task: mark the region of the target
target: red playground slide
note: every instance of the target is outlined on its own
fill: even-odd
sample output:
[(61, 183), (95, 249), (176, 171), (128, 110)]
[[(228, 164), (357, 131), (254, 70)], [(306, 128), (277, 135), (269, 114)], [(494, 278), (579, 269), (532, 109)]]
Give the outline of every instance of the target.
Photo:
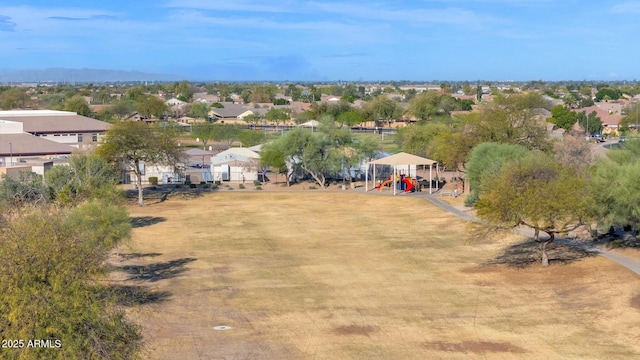
[(402, 180), (402, 181), (406, 186), (404, 192), (411, 192), (413, 188), (413, 185), (410, 179), (406, 177), (405, 176)]
[[(414, 187), (412, 183), (411, 178), (405, 177), (403, 176), (401, 181), (405, 184), (405, 187), (404, 192), (410, 192), (414, 189), (412, 188)], [(379, 189), (381, 189), (386, 186), (390, 183), (392, 182), (391, 177), (388, 177), (384, 182), (374, 188)]]

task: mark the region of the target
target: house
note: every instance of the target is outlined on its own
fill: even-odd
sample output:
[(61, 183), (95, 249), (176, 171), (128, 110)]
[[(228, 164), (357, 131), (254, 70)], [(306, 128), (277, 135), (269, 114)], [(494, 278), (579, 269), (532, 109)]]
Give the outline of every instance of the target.
[(575, 110), (578, 112), (583, 112), (587, 115), (595, 111), (597, 115), (601, 120), (603, 127), (602, 134), (617, 134), (619, 124), (624, 116), (621, 114), (622, 110), (622, 105), (614, 102), (599, 102), (591, 106)]
[(22, 123), (23, 131), (32, 135), (80, 149), (90, 150), (97, 146), (102, 136), (109, 129), (110, 124), (102, 121), (79, 115), (74, 112), (47, 110), (10, 110), (6, 111), (0, 111), (0, 120), (5, 120)]
[(258, 179), (258, 175), (260, 167), (259, 162), (260, 156), (255, 152), (246, 148), (231, 148), (216, 155), (211, 158), (211, 173), (214, 181), (247, 182), (251, 182)]
[(204, 104), (210, 104), (221, 101), (220, 96), (206, 93), (207, 92), (203, 92), (201, 93), (195, 93), (193, 96), (194, 100), (194, 104), (196, 102), (206, 103)]
[(158, 121), (158, 119), (154, 118), (141, 114), (138, 112), (134, 112), (125, 118), (125, 121), (142, 121), (146, 123), (150, 124), (154, 123)]
[(176, 98), (171, 98), (165, 102), (166, 105), (170, 107), (181, 107), (186, 105), (187, 103), (187, 102), (180, 100)]
[(249, 107), (241, 104), (236, 104), (225, 102), (223, 104), (224, 108), (212, 108), (209, 112), (209, 116), (217, 120), (225, 120), (230, 119), (241, 120), (245, 117), (249, 115), (254, 113)]

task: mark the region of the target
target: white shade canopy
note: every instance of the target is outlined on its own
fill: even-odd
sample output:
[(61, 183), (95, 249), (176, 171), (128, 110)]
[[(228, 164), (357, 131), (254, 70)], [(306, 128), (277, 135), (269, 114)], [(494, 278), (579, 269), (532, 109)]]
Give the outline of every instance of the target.
[(410, 154), (403, 152), (399, 152), (401, 153), (396, 154), (369, 162), (369, 164), (380, 165), (389, 165), (393, 166), (406, 165), (432, 165), (437, 163), (437, 161)]
[[(436, 161), (403, 152), (390, 156), (372, 161), (367, 164), (367, 169), (371, 165), (374, 165), (373, 172), (373, 181), (375, 181), (376, 175), (375, 165), (389, 165), (393, 167), (393, 178), (397, 178), (397, 167), (400, 166), (423, 165), (429, 165), (429, 194), (432, 194), (432, 169), (433, 165), (438, 165)], [(365, 191), (368, 191), (368, 170), (367, 170), (365, 182)], [(396, 194), (396, 187), (393, 185), (393, 193)]]

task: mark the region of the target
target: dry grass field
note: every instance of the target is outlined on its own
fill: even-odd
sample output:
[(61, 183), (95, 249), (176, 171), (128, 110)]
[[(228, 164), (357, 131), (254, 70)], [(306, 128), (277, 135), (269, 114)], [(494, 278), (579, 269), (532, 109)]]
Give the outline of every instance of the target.
[(503, 262), (505, 252), (536, 256), (534, 248), (518, 245), (523, 240), (511, 235), (499, 239), (470, 241), (469, 226), (420, 197), (394, 197), (322, 191), (276, 192), (244, 192), (238, 190), (201, 195), (194, 199), (171, 198), (142, 207), (129, 207), (134, 227), (132, 241), (121, 250), (126, 255), (114, 276), (124, 284), (145, 286), (151, 294), (145, 304), (128, 308), (131, 318), (142, 325), (149, 359), (635, 359), (640, 358), (640, 277), (601, 257), (572, 258), (571, 252), (553, 252), (551, 268), (542, 269), (537, 263), (527, 267), (513, 267)]

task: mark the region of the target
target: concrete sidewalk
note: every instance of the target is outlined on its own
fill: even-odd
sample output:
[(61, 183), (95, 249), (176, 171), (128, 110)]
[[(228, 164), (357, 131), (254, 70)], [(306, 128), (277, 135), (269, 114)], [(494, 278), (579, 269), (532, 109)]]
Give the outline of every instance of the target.
[[(640, 276), (640, 262), (616, 253), (603, 249), (576, 242), (565, 238), (555, 238), (556, 242), (576, 247), (588, 251), (593, 252), (610, 260), (615, 262)], [(475, 222), (481, 222), (480, 220), (456, 208), (437, 198), (436, 195), (426, 195), (425, 198), (436, 206), (457, 216), (465, 220)], [(525, 236), (533, 237), (533, 231), (525, 229), (515, 229), (513, 230)]]

